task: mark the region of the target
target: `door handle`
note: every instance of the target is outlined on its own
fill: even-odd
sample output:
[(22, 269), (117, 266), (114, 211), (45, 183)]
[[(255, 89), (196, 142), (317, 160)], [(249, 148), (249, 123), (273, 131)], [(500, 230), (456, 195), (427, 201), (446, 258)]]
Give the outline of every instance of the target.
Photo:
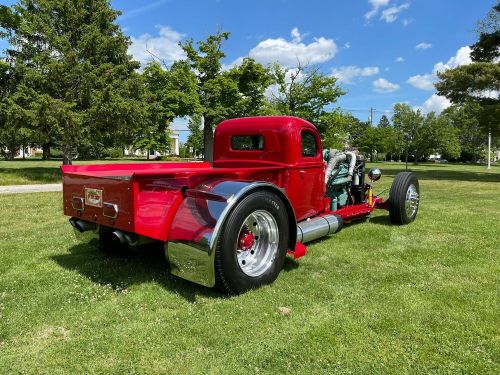
[(304, 170), (299, 170), (299, 175), (300, 173), (301, 178), (305, 178), (306, 176), (306, 171)]

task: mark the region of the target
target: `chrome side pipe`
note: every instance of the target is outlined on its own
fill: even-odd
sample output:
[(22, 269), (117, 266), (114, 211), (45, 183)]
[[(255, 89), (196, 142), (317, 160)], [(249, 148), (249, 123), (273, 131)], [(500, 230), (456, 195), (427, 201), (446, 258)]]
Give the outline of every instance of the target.
[(320, 238), (337, 232), (341, 229), (343, 225), (343, 221), (341, 217), (337, 215), (326, 215), (307, 220), (302, 222), (298, 223), (297, 228), (297, 242), (306, 243)]

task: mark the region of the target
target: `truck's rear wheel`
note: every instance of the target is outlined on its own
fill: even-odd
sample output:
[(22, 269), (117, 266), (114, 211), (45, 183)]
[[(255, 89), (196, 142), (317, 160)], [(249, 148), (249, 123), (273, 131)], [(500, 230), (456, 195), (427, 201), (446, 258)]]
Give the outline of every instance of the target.
[(419, 206), (420, 195), (418, 178), (415, 173), (407, 172), (401, 172), (395, 176), (393, 183), (391, 187), (389, 201), (390, 205), (389, 209), (391, 222), (400, 225), (411, 223), (416, 217)]
[(231, 294), (238, 294), (272, 282), (276, 279), (283, 266), (288, 244), (289, 226), (286, 209), (281, 199), (275, 194), (265, 191), (259, 191), (249, 195), (239, 202), (228, 218), (221, 234), (215, 256), (215, 265), (217, 285), (222, 291)]

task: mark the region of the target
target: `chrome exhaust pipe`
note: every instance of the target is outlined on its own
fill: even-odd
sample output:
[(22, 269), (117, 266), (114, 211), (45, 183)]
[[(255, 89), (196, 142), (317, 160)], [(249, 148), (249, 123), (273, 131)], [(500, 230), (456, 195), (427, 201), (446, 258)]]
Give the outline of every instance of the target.
[(136, 235), (138, 234), (123, 231), (119, 230), (116, 230), (112, 232), (113, 235), (122, 245), (127, 244), (132, 247), (144, 245), (149, 243), (156, 242), (154, 239), (142, 236)]
[(94, 223), (93, 223), (79, 219), (73, 217), (69, 219), (70, 224), (77, 230), (81, 233), (92, 230), (95, 230), (98, 226)]
[(125, 233), (119, 230), (115, 230), (117, 231), (113, 231), (112, 234), (116, 240), (118, 240), (121, 245), (123, 245), (127, 243), (128, 242), (126, 238)]
[(301, 222), (297, 225), (297, 242), (306, 243), (320, 238), (337, 232), (341, 229), (343, 225), (343, 221), (341, 217), (337, 215), (326, 215), (318, 217), (312, 219)]

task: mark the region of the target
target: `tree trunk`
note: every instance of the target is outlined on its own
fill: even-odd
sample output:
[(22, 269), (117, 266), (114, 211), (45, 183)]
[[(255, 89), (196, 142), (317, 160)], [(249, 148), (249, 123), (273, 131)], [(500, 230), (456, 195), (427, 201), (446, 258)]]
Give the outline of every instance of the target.
[(13, 161), (17, 152), (20, 149), (15, 145), (10, 145), (9, 149), (8, 147), (8, 152), (5, 153), (5, 160), (9, 161)]
[(63, 148), (63, 165), (72, 165), (72, 145), (69, 144), (65, 144)]
[(212, 162), (213, 160), (213, 134), (212, 125), (211, 121), (205, 120), (203, 132), (204, 140), (204, 161)]
[(22, 159), (25, 160), (25, 147), (23, 144), (22, 149)]
[(42, 159), (45, 160), (49, 160), (50, 158), (50, 144), (48, 143), (44, 143), (42, 146)]

